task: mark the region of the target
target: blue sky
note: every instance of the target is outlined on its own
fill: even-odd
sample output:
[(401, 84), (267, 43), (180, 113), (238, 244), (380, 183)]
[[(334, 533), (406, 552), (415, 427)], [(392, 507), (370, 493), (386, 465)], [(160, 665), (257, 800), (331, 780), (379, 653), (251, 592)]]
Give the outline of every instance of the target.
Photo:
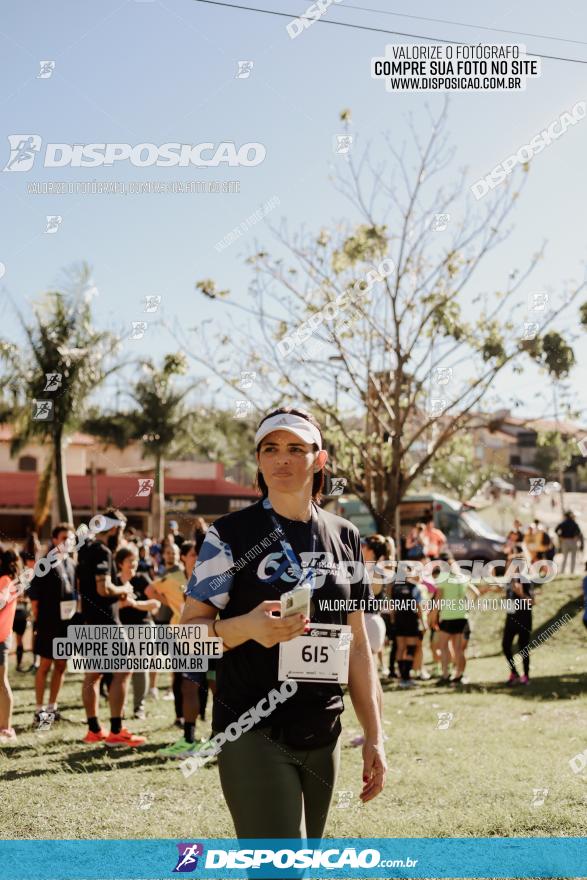
[[(29, 173), (0, 173), (3, 225), (0, 260), (5, 266), (0, 313), (5, 330), (12, 317), (9, 298), (22, 306), (56, 283), (62, 268), (85, 259), (92, 265), (99, 294), (93, 301), (98, 323), (127, 328), (132, 320), (146, 319), (142, 301), (147, 294), (162, 295), (162, 312), (191, 327), (210, 317), (214, 326), (230, 328), (234, 315), (211, 304), (194, 292), (195, 280), (210, 277), (242, 299), (252, 275), (244, 260), (255, 239), (271, 247), (271, 238), (263, 223), (220, 254), (213, 246), (270, 197), (280, 198), (270, 221), (286, 217), (291, 231), (303, 224), (314, 230), (342, 218), (353, 219), (346, 201), (334, 191), (327, 175), (335, 161), (332, 140), (340, 131), (339, 110), (352, 108), (354, 136), (374, 144), (376, 155), (383, 155), (382, 131), (402, 136), (408, 111), (422, 127), (427, 103), (437, 111), (443, 96), (415, 92), (392, 94), (370, 76), (370, 57), (383, 55), (388, 42), (412, 42), (404, 38), (317, 23), (293, 41), (285, 31), (287, 19), (184, 0), (35, 3), (6, 5), (0, 30), (0, 50), (5, 63), (1, 96), (0, 158), (3, 168), (9, 156), (8, 133), (38, 133), (45, 143), (145, 143), (258, 142), (266, 145), (266, 160), (253, 168), (133, 168), (127, 161), (110, 168), (33, 168)], [(479, 274), (479, 289), (499, 290), (512, 267), (523, 267), (546, 239), (546, 257), (519, 299), (538, 289), (560, 294), (564, 280), (583, 277), (587, 222), (587, 120), (581, 121), (534, 159), (526, 189), (515, 213), (516, 228)], [(342, 2), (328, 10), (327, 18), (465, 42), (523, 42), (534, 52), (587, 60), (587, 44), (555, 41), (552, 36), (574, 40), (587, 33), (587, 7), (573, 2), (494, 2), (490, 7), (465, 3), (355, 1), (351, 9)], [(587, 65), (543, 60), (541, 78), (529, 80), (525, 91), (510, 93), (454, 93), (450, 101), (448, 131), (457, 151), (453, 171), (467, 164), (469, 186), (579, 100), (587, 100)], [(206, 180), (240, 180), (240, 194), (31, 195), (25, 190), (31, 181)], [(152, 324), (143, 340), (132, 342), (147, 356), (159, 356), (177, 346), (163, 330)], [(394, 12), (551, 36), (519, 36), (365, 11), (367, 6)], [(514, 381), (525, 413), (539, 413), (531, 394), (544, 383), (535, 371)], [(583, 337), (572, 385), (578, 409), (587, 404), (587, 359)], [(305, 0), (250, 4), (300, 15), (307, 7)], [(55, 235), (44, 234), (46, 214), (62, 215), (63, 223)], [(49, 79), (37, 79), (40, 60), (55, 60), (55, 71)], [(255, 62), (249, 79), (235, 78), (238, 60)], [(497, 392), (511, 391), (511, 374), (496, 383)]]

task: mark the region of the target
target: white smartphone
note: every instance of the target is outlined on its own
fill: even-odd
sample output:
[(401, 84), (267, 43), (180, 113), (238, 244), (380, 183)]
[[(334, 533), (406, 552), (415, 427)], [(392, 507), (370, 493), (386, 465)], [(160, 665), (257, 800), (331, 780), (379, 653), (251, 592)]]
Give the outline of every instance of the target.
[(297, 614), (303, 614), (309, 618), (310, 616), (310, 600), (312, 591), (310, 585), (303, 585), (281, 595), (280, 599), (281, 605), (281, 617), (283, 618)]

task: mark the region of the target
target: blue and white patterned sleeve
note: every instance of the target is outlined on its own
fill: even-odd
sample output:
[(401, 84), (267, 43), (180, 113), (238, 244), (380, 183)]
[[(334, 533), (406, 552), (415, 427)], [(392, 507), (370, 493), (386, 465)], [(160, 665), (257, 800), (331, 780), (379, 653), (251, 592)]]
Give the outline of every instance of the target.
[(220, 610), (224, 609), (228, 603), (230, 590), (232, 586), (234, 574), (234, 564), (232, 552), (230, 546), (221, 539), (215, 527), (211, 526), (207, 531), (206, 536), (200, 550), (196, 564), (185, 591), (187, 596), (202, 602), (210, 603)]

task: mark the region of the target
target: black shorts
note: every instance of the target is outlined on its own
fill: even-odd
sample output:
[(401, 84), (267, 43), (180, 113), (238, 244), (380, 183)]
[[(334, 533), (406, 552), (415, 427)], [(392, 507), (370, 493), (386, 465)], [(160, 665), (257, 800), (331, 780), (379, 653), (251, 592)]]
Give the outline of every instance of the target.
[(404, 621), (396, 621), (395, 631), (395, 637), (420, 637), (420, 632), (418, 620), (417, 618), (413, 621), (408, 620)]
[(196, 684), (203, 686), (206, 682), (206, 672), (183, 672), (182, 677)]
[(471, 634), (471, 630), (470, 625), (468, 620), (467, 619), (463, 632), (463, 636), (467, 642), (470, 638)]
[(441, 631), (451, 634), (460, 634), (464, 632), (468, 624), (467, 618), (457, 619), (441, 620), (439, 627)]
[(20, 609), (16, 608), (12, 631), (18, 635), (23, 636), (26, 630), (28, 615), (24, 609)]

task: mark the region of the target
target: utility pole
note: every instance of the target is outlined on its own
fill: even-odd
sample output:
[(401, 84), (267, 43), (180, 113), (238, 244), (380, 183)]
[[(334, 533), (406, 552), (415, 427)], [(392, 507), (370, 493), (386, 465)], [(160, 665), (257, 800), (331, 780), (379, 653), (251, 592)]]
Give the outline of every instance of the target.
[[(557, 443), (557, 465), (558, 479), (560, 486), (560, 496), (561, 514), (564, 514), (565, 509), (564, 488), (564, 476), (560, 453), (560, 447)], [(560, 429), (558, 409), (558, 400), (556, 379), (553, 379), (552, 385), (553, 393), (553, 401), (556, 429), (557, 433), (560, 437)]]

